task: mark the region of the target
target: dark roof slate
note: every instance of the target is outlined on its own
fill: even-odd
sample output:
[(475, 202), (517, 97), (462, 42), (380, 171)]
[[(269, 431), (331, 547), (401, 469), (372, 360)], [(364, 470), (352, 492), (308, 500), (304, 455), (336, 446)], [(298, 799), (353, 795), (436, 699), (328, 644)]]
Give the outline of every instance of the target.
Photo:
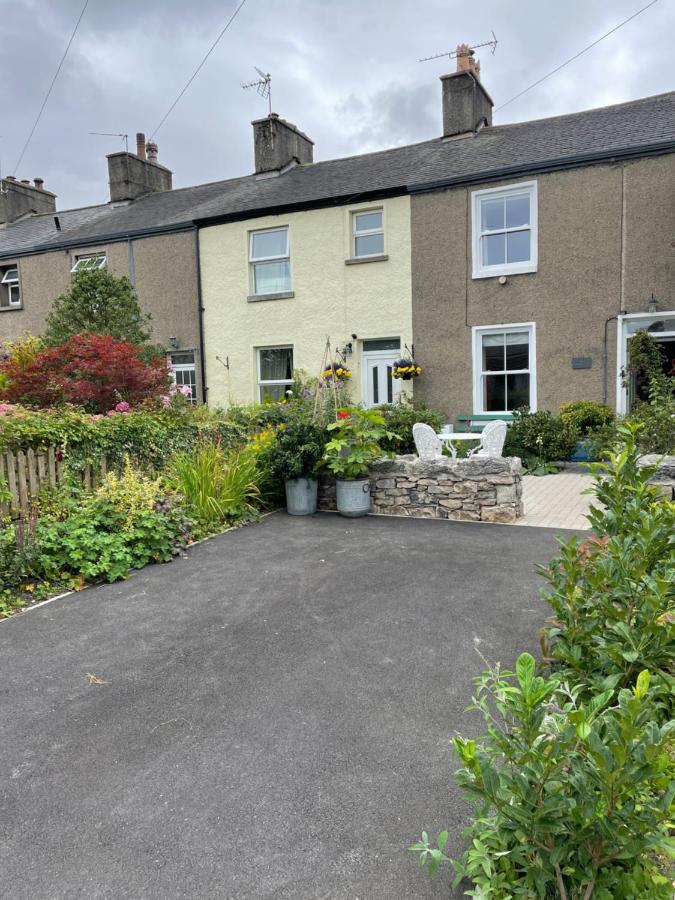
[(62, 230), (56, 231), (53, 213), (34, 216), (0, 227), (0, 257), (66, 245), (83, 245), (153, 230), (158, 231), (190, 226), (193, 221), (222, 217), (247, 218), (278, 208), (329, 204), (368, 195), (413, 191), (431, 183), (473, 181), (497, 177), (502, 170), (518, 167), (535, 170), (560, 159), (573, 163), (577, 158), (607, 157), (627, 151), (639, 153), (654, 145), (672, 143), (675, 150), (675, 91), (626, 103), (551, 118), (485, 128), (476, 135), (447, 140), (437, 139), (392, 149), (296, 167), (277, 177), (261, 178), (253, 175), (145, 196), (126, 206), (103, 205), (57, 212)]

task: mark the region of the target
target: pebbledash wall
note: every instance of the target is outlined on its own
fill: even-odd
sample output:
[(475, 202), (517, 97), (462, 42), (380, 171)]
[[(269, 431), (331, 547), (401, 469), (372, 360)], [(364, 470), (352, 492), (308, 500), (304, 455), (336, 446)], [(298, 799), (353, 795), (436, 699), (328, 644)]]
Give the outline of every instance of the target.
[[(431, 460), (424, 460), (412, 455), (378, 460), (371, 469), (371, 512), (375, 514), (499, 523), (512, 523), (523, 514), (522, 489), (522, 465), (518, 458), (497, 458), (475, 457), (463, 459), (440, 458)], [(324, 510), (335, 510), (335, 479), (324, 477), (320, 484), (319, 507)]]
[[(353, 355), (347, 360), (352, 371), (352, 400), (363, 400), (361, 357), (363, 340), (400, 339), (401, 347), (412, 344), (411, 267), (410, 240), (410, 200), (406, 195), (372, 202), (312, 210), (203, 227), (200, 231), (200, 252), (208, 403), (224, 406), (231, 402), (251, 402), (258, 399), (257, 349), (268, 347), (292, 347), (294, 369), (302, 369), (310, 376), (318, 377), (327, 335), (334, 348), (353, 342)], [(252, 301), (247, 298), (252, 294), (249, 266), (249, 235), (251, 231), (288, 226), (289, 234), (292, 297)], [(357, 211), (382, 208), (384, 212), (385, 260), (352, 262), (350, 257), (352, 214)]]
[[(621, 406), (617, 393), (617, 316), (622, 309), (630, 313), (646, 313), (653, 292), (660, 313), (675, 310), (675, 252), (671, 244), (675, 230), (675, 154), (606, 165), (600, 165), (420, 193), (411, 196), (412, 242), (413, 323), (417, 358), (425, 373), (415, 386), (416, 396), (451, 416), (475, 411), (473, 401), (472, 327), (534, 323), (536, 338), (536, 407), (556, 412), (562, 402), (590, 399)], [(497, 277), (472, 278), (471, 192), (532, 181), (538, 184), (538, 271), (507, 276), (502, 285)], [(572, 358), (585, 358), (587, 368), (573, 368)]]

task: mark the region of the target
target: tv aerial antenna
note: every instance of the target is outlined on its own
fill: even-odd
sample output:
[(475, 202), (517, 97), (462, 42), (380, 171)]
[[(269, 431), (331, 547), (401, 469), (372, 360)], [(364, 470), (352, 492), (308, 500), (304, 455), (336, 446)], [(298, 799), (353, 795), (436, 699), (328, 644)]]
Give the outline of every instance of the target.
[(87, 134), (97, 136), (114, 136), (123, 139), (125, 146), (126, 151), (128, 154), (128, 134), (124, 133), (108, 133), (94, 132), (90, 132)]
[(246, 90), (254, 88), (261, 97), (268, 100), (269, 114), (272, 115), (271, 92), (271, 73), (265, 73), (255, 65), (254, 68), (260, 77), (259, 79), (251, 82), (241, 84), (241, 87)]
[[(474, 51), (482, 47), (490, 47), (493, 56), (495, 52), (498, 42), (494, 31), (491, 31), (492, 39), (468, 47), (468, 51)], [(434, 55), (419, 59), (419, 62), (429, 61), (446, 57), (450, 59), (456, 58), (461, 52), (457, 50), (442, 52)]]

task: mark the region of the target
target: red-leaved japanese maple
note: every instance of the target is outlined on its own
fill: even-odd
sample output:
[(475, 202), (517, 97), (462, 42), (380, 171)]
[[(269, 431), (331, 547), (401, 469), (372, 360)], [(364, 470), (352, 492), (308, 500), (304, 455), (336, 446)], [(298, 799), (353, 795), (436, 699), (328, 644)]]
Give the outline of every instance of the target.
[(161, 358), (148, 365), (140, 357), (140, 348), (129, 342), (116, 340), (108, 335), (88, 333), (73, 336), (62, 345), (42, 350), (33, 359), (23, 363), (10, 359), (0, 363), (0, 374), (5, 375), (6, 385), (2, 391), (2, 400), (27, 406), (46, 407), (67, 403), (79, 404), (92, 413), (104, 413), (122, 400), (133, 406), (146, 399), (164, 392), (170, 383), (168, 365)]

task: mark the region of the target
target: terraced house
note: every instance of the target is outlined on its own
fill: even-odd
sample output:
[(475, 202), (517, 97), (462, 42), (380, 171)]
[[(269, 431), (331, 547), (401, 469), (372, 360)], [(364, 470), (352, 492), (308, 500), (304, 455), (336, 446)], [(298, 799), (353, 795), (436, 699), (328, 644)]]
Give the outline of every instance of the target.
[(0, 209), (0, 339), (41, 327), (51, 302), (78, 265), (106, 264), (135, 281), (142, 306), (153, 314), (156, 340), (168, 346), (177, 379), (192, 384), (195, 398), (221, 405), (279, 397), (288, 389), (295, 369), (318, 376), (329, 336), (333, 351), (351, 369), (353, 400), (370, 406), (398, 399), (403, 388), (391, 375), (394, 360), (413, 353), (424, 374), (403, 389), (449, 415), (503, 414), (524, 405), (555, 410), (566, 400), (601, 399), (623, 412), (631, 402), (621, 374), (628, 361), (631, 335), (645, 327), (675, 356), (675, 93), (559, 117), (508, 125), (492, 125), (492, 103), (470, 50), (460, 47), (457, 72), (442, 78), (442, 133), (428, 141), (375, 153), (314, 163), (314, 144), (299, 128), (274, 114), (253, 122), (254, 173), (243, 177), (171, 191), (171, 173), (157, 165), (156, 148), (139, 138), (137, 152), (109, 156), (110, 204), (59, 213), (41, 184), (10, 183)]

